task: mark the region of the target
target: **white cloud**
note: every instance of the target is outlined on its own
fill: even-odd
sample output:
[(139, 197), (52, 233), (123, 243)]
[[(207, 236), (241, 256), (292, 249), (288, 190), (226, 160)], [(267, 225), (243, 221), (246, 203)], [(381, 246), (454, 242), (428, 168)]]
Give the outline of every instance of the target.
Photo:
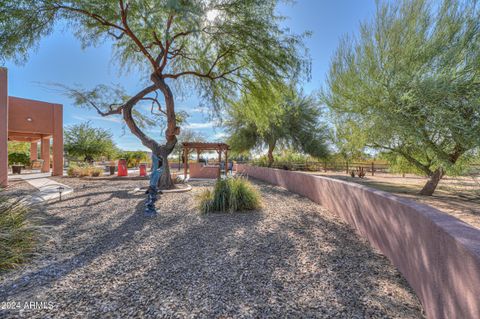
[(117, 123), (122, 123), (122, 119), (118, 117), (110, 116), (105, 117), (99, 116), (83, 115), (81, 116), (77, 115), (73, 115), (72, 118), (82, 121), (105, 121)]
[(208, 122), (200, 123), (189, 123), (188, 125), (184, 126), (189, 129), (200, 129), (209, 128), (213, 128), (216, 123), (212, 121)]
[(193, 107), (192, 112), (203, 113), (207, 112), (208, 110), (208, 108), (206, 107), (199, 106), (194, 108)]
[(213, 135), (214, 140), (215, 139), (223, 139), (227, 137), (228, 136), (227, 133), (223, 132), (219, 132)]

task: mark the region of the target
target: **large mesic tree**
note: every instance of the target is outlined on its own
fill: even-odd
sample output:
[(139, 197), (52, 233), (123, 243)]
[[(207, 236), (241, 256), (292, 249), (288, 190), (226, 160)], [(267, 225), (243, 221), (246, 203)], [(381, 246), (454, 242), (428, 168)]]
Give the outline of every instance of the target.
[[(178, 132), (174, 92), (197, 93), (216, 110), (221, 109), (226, 99), (230, 98), (241, 89), (248, 90), (249, 78), (256, 75), (266, 79), (275, 79), (298, 74), (303, 64), (298, 51), (302, 38), (291, 34), (279, 27), (280, 18), (275, 13), (276, 0), (102, 0), (20, 0), (10, 1), (0, 0), (0, 57), (22, 61), (41, 38), (52, 31), (57, 20), (66, 22), (84, 46), (92, 46), (106, 40), (112, 41), (113, 58), (121, 70), (135, 70), (144, 75), (138, 82), (146, 83), (144, 88), (137, 93), (129, 95), (115, 88), (109, 88), (103, 85), (89, 90), (76, 89), (68, 91), (77, 104), (93, 108), (102, 116), (120, 114), (131, 131), (147, 147), (163, 159), (166, 170), (159, 182), (160, 189), (173, 186), (169, 173), (167, 157), (176, 145)], [(143, 102), (152, 103), (152, 117), (164, 116), (165, 122), (165, 141), (161, 143), (145, 134), (138, 122), (142, 121), (134, 106)]]
[(480, 8), (477, 1), (446, 0), (441, 3), (421, 0), (407, 0), (398, 2), (378, 4), (375, 19), (370, 23), (362, 24), (358, 38), (345, 38), (333, 58), (328, 79), (328, 88), (324, 94), (325, 102), (333, 112), (337, 125), (352, 132), (350, 138), (372, 148), (396, 153), (430, 178), (420, 193), (424, 195), (432, 195), (439, 182), (449, 168), (453, 168), (465, 156), (480, 146)]
[(321, 111), (318, 99), (311, 95), (306, 95), (294, 86), (283, 83), (257, 83), (251, 91), (242, 95), (238, 100), (232, 101), (228, 111), (228, 118), (225, 122), (230, 137), (228, 141), (234, 151), (239, 153), (249, 151), (254, 148), (266, 148), (269, 167), (274, 163), (273, 153), (276, 147), (283, 146), (317, 157), (324, 157), (329, 153), (325, 142), (326, 138), (326, 129), (320, 121)]

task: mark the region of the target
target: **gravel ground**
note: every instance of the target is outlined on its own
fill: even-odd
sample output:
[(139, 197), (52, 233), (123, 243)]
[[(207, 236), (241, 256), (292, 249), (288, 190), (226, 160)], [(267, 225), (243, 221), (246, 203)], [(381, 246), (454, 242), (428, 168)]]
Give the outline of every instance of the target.
[(163, 195), (157, 205), (161, 213), (156, 219), (146, 219), (141, 215), (145, 195), (132, 192), (135, 187), (144, 186), (145, 181), (138, 179), (105, 178), (94, 180), (63, 178), (62, 182), (76, 189), (62, 201), (45, 205), (46, 222), (51, 226), (50, 237), (41, 248), (41, 253), (24, 267), (4, 274), (0, 282), (0, 303), (10, 302), (9, 306), (26, 307), (25, 302), (38, 302), (27, 306), (47, 309), (27, 309), (2, 312), (5, 317), (52, 318), (159, 318), (201, 317), (205, 318), (300, 317), (341, 318), (422, 318), (422, 306), (398, 271), (383, 256), (376, 252), (344, 223), (315, 203), (277, 187), (255, 181), (262, 194), (264, 208), (260, 212), (200, 215), (195, 208), (195, 196), (204, 187), (212, 186), (212, 182), (196, 181), (191, 183), (194, 188), (191, 192)]
[(7, 183), (9, 183), (8, 187), (2, 191), (1, 195), (15, 196), (16, 197), (30, 195), (36, 192), (38, 190), (33, 186), (31, 185), (27, 182), (23, 180), (11, 180)]

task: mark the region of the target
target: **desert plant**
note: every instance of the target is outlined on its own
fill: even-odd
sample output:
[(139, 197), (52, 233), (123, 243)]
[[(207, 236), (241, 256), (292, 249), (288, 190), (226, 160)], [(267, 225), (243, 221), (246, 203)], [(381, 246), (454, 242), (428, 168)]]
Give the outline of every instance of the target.
[(85, 177), (89, 176), (96, 177), (100, 176), (103, 172), (103, 169), (99, 167), (89, 166), (83, 166), (71, 165), (67, 170), (67, 175), (70, 177)]
[(71, 165), (67, 170), (67, 176), (72, 177), (78, 177), (79, 175), (79, 167), (77, 166)]
[(149, 156), (147, 152), (143, 151), (122, 151), (124, 152), (119, 152), (117, 155), (118, 159), (125, 159), (127, 162), (127, 167), (132, 168), (134, 167), (138, 167), (140, 163), (145, 162), (149, 162), (151, 161)]
[(66, 127), (65, 132), (65, 145), (64, 145), (66, 153), (70, 156), (80, 158), (86, 162), (92, 162), (102, 156), (105, 156), (110, 159), (114, 156), (117, 150), (112, 138), (112, 134), (109, 130), (102, 128), (96, 128), (91, 126), (90, 122), (86, 122)]
[(0, 270), (10, 269), (25, 261), (32, 253), (34, 248), (36, 231), (34, 226), (28, 221), (29, 209), (19, 200), (13, 200), (0, 194)]
[(480, 31), (480, 8), (477, 1), (447, 0), (440, 1), (405, 0), (401, 1), (378, 1), (375, 17), (362, 24), (357, 36), (344, 36), (332, 60), (329, 74), (326, 81), (327, 85), (322, 94), (324, 104), (330, 109), (336, 132), (344, 132), (342, 139), (356, 149), (364, 150), (369, 149), (394, 153), (430, 178), (419, 193), (430, 197), (444, 176), (480, 145), (478, 137), (480, 133), (479, 83), (480, 65)]
[(14, 152), (9, 154), (8, 155), (8, 161), (9, 165), (18, 164), (29, 165), (30, 163), (30, 157), (29, 155), (25, 153)]
[(102, 175), (103, 171), (103, 169), (99, 167), (91, 167), (89, 172), (90, 174), (90, 176), (94, 177), (98, 177)]
[(217, 212), (231, 212), (253, 210), (260, 208), (260, 194), (246, 178), (237, 178), (218, 179), (213, 190), (207, 189), (198, 196), (199, 205), (198, 206), (202, 213)]

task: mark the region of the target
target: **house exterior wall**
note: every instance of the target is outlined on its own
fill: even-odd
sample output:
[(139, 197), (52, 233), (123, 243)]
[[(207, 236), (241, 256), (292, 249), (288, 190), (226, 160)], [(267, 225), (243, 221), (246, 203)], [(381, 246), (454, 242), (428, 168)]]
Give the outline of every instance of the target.
[[(54, 104), (38, 101), (9, 96), (9, 119), (8, 128), (10, 132), (31, 133), (35, 134), (52, 135), (54, 132)], [(31, 118), (31, 121), (26, 120)]]
[(0, 187), (6, 187), (8, 183), (8, 96), (7, 69), (0, 67)]

